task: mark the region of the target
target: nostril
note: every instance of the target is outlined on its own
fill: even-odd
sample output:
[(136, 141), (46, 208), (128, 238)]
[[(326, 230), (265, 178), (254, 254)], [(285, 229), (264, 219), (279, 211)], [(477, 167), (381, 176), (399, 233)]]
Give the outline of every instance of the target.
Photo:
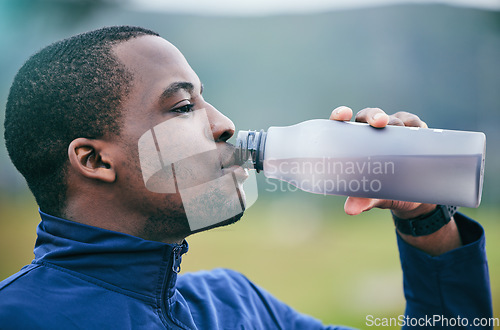
[(219, 136), (218, 141), (219, 142), (225, 142), (230, 139), (233, 134), (233, 132), (229, 131), (225, 131)]

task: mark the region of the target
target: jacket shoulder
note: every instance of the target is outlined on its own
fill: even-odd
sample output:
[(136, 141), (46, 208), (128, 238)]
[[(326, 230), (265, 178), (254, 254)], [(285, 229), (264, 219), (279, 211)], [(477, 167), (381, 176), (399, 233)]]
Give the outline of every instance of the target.
[(25, 266), (18, 272), (5, 279), (0, 282), (0, 295), (4, 296), (4, 294), (8, 293), (9, 288), (8, 290), (7, 288), (21, 278), (33, 270), (41, 266), (36, 264), (35, 264), (32, 264)]
[(34, 322), (35, 320), (30, 312), (25, 308), (23, 306), (26, 300), (30, 300), (33, 298), (31, 294), (33, 288), (25, 284), (31, 281), (26, 280), (34, 270), (40, 267), (40, 265), (31, 264), (24, 267), (18, 272), (0, 282), (0, 321), (1, 319), (0, 329), (10, 329), (23, 328), (27, 326), (35, 326)]
[(111, 328), (115, 329), (140, 328), (139, 325), (149, 323), (155, 325), (162, 323), (154, 312), (154, 307), (147, 301), (128, 296), (119, 290), (115, 290), (104, 283), (81, 276), (70, 271), (42, 263), (26, 268), (0, 283), (0, 330), (11, 329), (76, 329), (80, 328), (97, 329)]
[(256, 287), (245, 275), (233, 270), (222, 268), (218, 268), (208, 271), (199, 271), (191, 273), (186, 273), (179, 277), (177, 287), (180, 291), (192, 289), (194, 287), (198, 291), (202, 288), (204, 288), (204, 294), (227, 294), (230, 292), (255, 291)]

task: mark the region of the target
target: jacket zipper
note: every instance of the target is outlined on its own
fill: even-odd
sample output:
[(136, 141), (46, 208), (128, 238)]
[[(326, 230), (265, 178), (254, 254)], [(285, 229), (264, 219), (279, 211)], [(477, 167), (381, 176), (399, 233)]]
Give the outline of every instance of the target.
[(181, 265), (181, 256), (183, 245), (178, 245), (174, 247), (173, 250), (172, 255), (173, 253), (172, 271), (177, 274), (180, 272), (181, 268), (180, 263)]
[[(171, 253), (172, 258), (171, 267), (173, 273), (171, 273), (166, 276), (164, 284), (163, 283), (164, 290), (170, 290), (169, 286), (172, 280), (172, 277), (177, 275), (181, 269), (180, 263), (181, 265), (181, 256), (183, 252), (183, 248), (187, 245), (184, 241), (183, 243), (176, 245), (173, 249)], [(167, 308), (166, 303), (169, 298), (165, 297), (166, 292), (162, 290), (162, 298), (163, 296), (161, 307), (163, 314), (167, 321), (167, 322), (171, 322), (180, 329), (185, 329), (180, 326), (177, 322), (169, 317), (169, 314), (166, 309)]]

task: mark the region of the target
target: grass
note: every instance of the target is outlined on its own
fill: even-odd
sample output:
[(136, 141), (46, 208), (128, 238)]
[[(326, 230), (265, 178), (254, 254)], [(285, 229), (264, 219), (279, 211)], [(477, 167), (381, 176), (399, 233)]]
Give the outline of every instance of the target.
[[(239, 271), (283, 301), (300, 311), (318, 318), (327, 324), (342, 324), (365, 329), (365, 317), (370, 314), (379, 317), (396, 317), (404, 312), (405, 303), (403, 298), (401, 273), (393, 226), (387, 211), (375, 210), (356, 217), (350, 217), (344, 214), (342, 208), (343, 198), (318, 196), (300, 193), (290, 193), (271, 199), (262, 199), (253, 206), (239, 223), (189, 237), (190, 251), (183, 257), (182, 272), (223, 267), (234, 269)], [(38, 214), (33, 201), (4, 200), (0, 205), (0, 277), (4, 278), (16, 271), (31, 260)], [(483, 224), (487, 233), (487, 246), (494, 307), (500, 306), (500, 243), (497, 239), (500, 235), (500, 223), (497, 219), (498, 209), (481, 208), (476, 210), (468, 209), (462, 210)], [(496, 307), (494, 316), (499, 317), (500, 313)]]

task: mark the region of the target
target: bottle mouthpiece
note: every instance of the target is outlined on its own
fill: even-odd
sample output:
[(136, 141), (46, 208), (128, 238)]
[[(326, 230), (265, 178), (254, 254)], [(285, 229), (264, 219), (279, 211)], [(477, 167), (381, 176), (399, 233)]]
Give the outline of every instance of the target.
[(250, 131), (239, 131), (237, 136), (236, 145), (235, 156), (237, 161), (241, 163), (248, 164), (259, 172), (264, 169), (263, 167), (265, 144), (267, 133), (263, 130), (258, 131), (260, 132), (248, 130)]

